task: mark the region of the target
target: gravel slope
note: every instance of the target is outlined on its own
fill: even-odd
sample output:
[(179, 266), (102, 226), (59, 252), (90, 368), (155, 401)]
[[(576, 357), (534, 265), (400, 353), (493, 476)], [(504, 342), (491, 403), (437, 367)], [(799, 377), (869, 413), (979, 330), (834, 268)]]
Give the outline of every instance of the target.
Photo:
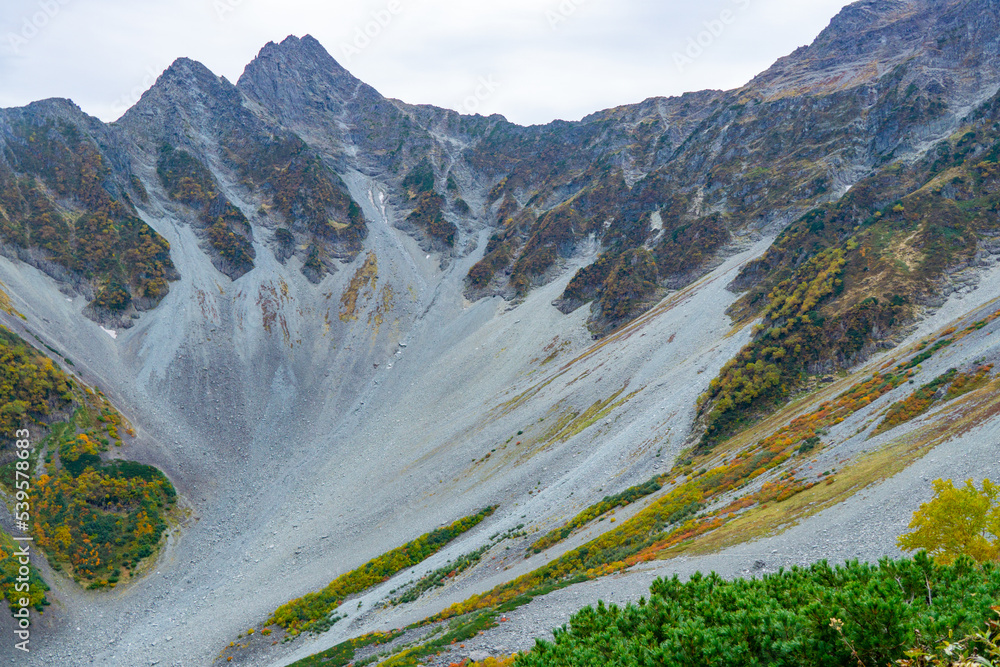
[[(365, 254), (317, 287), (308, 284), (293, 264), (281, 266), (261, 243), (257, 268), (234, 284), (213, 269), (190, 230), (165, 217), (148, 221), (170, 241), (181, 278), (162, 305), (114, 338), (80, 316), (82, 300), (67, 300), (54, 283), (30, 268), (0, 258), (0, 277), (31, 329), (68, 357), (86, 380), (102, 387), (138, 428), (139, 436), (120, 455), (157, 465), (170, 475), (189, 510), (147, 578), (107, 593), (90, 593), (46, 570), (54, 605), (36, 625), (30, 657), (13, 651), (12, 642), (0, 641), (0, 660), (25, 665), (210, 665), (223, 647), (287, 600), (323, 586), (337, 575), (434, 528), (491, 504), (501, 505), (495, 517), (428, 561), (348, 606), (349, 617), (324, 635), (251, 658), (242, 664), (281, 665), (373, 628), (401, 627), (536, 566), (559, 550), (524, 561), (506, 561), (499, 546), (475, 572), (413, 604), (379, 613), (369, 611), (388, 590), (487, 542), (492, 534), (523, 525), (544, 530), (603, 496), (666, 470), (686, 443), (696, 398), (719, 369), (746, 341), (749, 331), (732, 331), (724, 311), (734, 298), (725, 288), (741, 265), (767, 249), (769, 238), (758, 241), (618, 335), (594, 345), (584, 328), (585, 308), (567, 317), (551, 306), (573, 271), (516, 305), (494, 298), (468, 304), (462, 296), (462, 279), (476, 255), (442, 264), (391, 225), (398, 214), (382, 206), (381, 184), (357, 173), (347, 181), (372, 224), (367, 245), (378, 257), (380, 279), (371, 294), (362, 293), (356, 320), (341, 320), (341, 297)], [(669, 563), (562, 591), (528, 605), (478, 642), (494, 651), (521, 649), (584, 603), (637, 598), (656, 575), (710, 569), (734, 576), (763, 559), (769, 567), (818, 559), (871, 558), (894, 553), (893, 541), (935, 476), (997, 475), (993, 424), (976, 436), (968, 435), (895, 479), (776, 538), (696, 561)], [(621, 391), (629, 400), (605, 418), (563, 442), (548, 442), (543, 435), (565, 411), (581, 412)], [(385, 285), (392, 287), (391, 307), (376, 312)], [(0, 636), (10, 636), (10, 619), (0, 618)], [(982, 301), (996, 281), (981, 285)], [(496, 450), (486, 463), (471, 463)]]

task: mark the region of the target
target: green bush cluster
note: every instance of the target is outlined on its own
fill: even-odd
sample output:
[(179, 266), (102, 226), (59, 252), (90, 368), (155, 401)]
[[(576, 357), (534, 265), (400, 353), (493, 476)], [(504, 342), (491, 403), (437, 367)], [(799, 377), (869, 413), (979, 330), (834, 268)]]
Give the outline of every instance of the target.
[(630, 667), (664, 665), (802, 667), (855, 667), (863, 665), (885, 665), (904, 656), (906, 650), (916, 645), (918, 635), (937, 640), (969, 634), (981, 628), (993, 615), (991, 608), (1000, 596), (1000, 568), (991, 562), (980, 566), (970, 559), (962, 559), (951, 566), (938, 566), (924, 553), (911, 560), (882, 560), (877, 566), (852, 562), (833, 568), (824, 561), (807, 568), (794, 568), (758, 579), (726, 581), (717, 575), (695, 575), (686, 583), (677, 578), (656, 581), (651, 588), (651, 599), (623, 608), (603, 606), (584, 609), (572, 617), (569, 627), (556, 631), (554, 642), (538, 642), (534, 650), (516, 659), (517, 667)]
[(49, 461), (58, 461), (61, 467), (49, 466), (49, 471), (32, 483), (33, 535), (54, 566), (70, 565), (76, 578), (90, 583), (92, 587), (115, 586), (125, 570), (133, 570), (145, 559), (153, 555), (167, 526), (166, 515), (176, 502), (176, 493), (171, 483), (161, 471), (151, 466), (123, 460), (104, 461), (99, 454), (108, 446), (100, 441), (101, 429), (90, 429), (80, 432), (86, 408), (81, 408), (68, 423), (56, 425), (45, 445), (58, 454)]
[(453, 578), (478, 563), (489, 550), (491, 545), (486, 545), (449, 563), (445, 566), (434, 571), (422, 577), (412, 585), (407, 587), (402, 594), (392, 600), (393, 605), (410, 603), (415, 601), (426, 592), (434, 588), (443, 587), (449, 579)]
[(402, 633), (398, 631), (381, 632), (377, 631), (360, 637), (345, 641), (327, 650), (295, 662), (289, 667), (347, 667), (353, 664), (356, 651), (363, 648), (389, 643), (400, 637)]

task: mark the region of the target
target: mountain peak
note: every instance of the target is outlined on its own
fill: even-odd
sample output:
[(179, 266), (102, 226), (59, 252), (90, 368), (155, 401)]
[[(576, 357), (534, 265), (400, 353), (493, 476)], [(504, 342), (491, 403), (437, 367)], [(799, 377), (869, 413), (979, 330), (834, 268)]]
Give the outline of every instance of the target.
[(310, 35), (299, 37), (291, 35), (279, 43), (270, 42), (262, 48), (255, 59), (247, 65), (240, 79), (240, 85), (246, 80), (256, 79), (264, 73), (273, 71), (275, 67), (293, 69), (300, 72), (311, 71), (316, 74), (323, 73), (327, 75), (345, 76), (354, 79), (330, 54), (319, 41)]
[(171, 80), (179, 80), (189, 82), (198, 82), (212, 84), (217, 83), (219, 79), (209, 68), (200, 62), (184, 57), (179, 57), (161, 74), (156, 83)]
[(939, 48), (931, 38), (953, 33), (954, 29), (971, 9), (961, 0), (863, 0), (844, 7), (810, 45), (801, 47), (791, 54), (780, 59), (769, 69), (756, 77), (749, 85), (766, 99), (809, 92), (822, 94), (873, 83), (900, 64)]
[(245, 69), (236, 86), (248, 98), (277, 114), (288, 122), (317, 113), (324, 118), (328, 112), (339, 113), (344, 107), (362, 96), (368, 101), (381, 100), (381, 96), (342, 67), (314, 37), (307, 35), (301, 38), (290, 36), (278, 44), (268, 43)]
[(162, 128), (180, 123), (174, 130), (174, 134), (181, 136), (184, 122), (198, 125), (207, 120), (228, 113), (230, 109), (240, 105), (240, 96), (234, 85), (223, 77), (218, 76), (202, 63), (183, 57), (174, 61), (160, 76), (151, 88), (145, 92), (137, 103), (115, 123), (134, 131), (136, 135), (146, 135), (156, 127)]

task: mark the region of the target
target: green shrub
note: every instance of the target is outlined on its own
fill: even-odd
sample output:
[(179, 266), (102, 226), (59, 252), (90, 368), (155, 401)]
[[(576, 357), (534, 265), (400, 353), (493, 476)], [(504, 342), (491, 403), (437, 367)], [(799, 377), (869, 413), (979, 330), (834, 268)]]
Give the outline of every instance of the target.
[(556, 631), (554, 642), (538, 642), (535, 649), (516, 660), (517, 667), (631, 667), (637, 665), (697, 665), (701, 667), (752, 665), (775, 667), (838, 667), (881, 666), (902, 658), (919, 636), (935, 641), (973, 633), (992, 617), (991, 605), (1000, 597), (1000, 569), (995, 564), (977, 565), (970, 559), (961, 559), (951, 566), (938, 566), (924, 553), (911, 560), (882, 560), (877, 566), (852, 562), (836, 568), (822, 562), (807, 568), (795, 568), (759, 579), (726, 581), (717, 575), (695, 575), (685, 584), (677, 578), (656, 581), (651, 588), (652, 597), (633, 606), (585, 608), (572, 617), (569, 626)]

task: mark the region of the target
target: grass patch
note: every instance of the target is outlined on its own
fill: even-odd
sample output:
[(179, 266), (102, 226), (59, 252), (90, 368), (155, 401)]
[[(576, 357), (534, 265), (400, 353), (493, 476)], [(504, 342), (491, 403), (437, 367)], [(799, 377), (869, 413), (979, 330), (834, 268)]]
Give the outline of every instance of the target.
[(624, 387), (603, 401), (597, 401), (581, 414), (575, 415), (570, 419), (562, 418), (556, 425), (559, 430), (553, 429), (546, 435), (547, 442), (565, 442), (610, 414), (616, 409), (639, 393), (638, 391), (632, 393), (621, 399), (618, 399), (627, 387)]

